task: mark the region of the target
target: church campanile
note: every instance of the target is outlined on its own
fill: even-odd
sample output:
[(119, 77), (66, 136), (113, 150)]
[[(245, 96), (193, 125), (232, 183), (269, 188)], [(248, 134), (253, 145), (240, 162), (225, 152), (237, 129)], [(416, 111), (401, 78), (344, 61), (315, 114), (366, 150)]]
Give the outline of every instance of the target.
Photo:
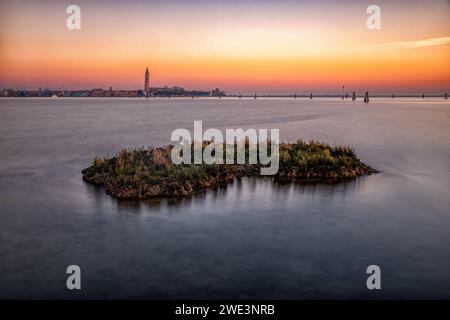
[(149, 72), (148, 67), (146, 68), (145, 77), (144, 92), (147, 97), (149, 94)]

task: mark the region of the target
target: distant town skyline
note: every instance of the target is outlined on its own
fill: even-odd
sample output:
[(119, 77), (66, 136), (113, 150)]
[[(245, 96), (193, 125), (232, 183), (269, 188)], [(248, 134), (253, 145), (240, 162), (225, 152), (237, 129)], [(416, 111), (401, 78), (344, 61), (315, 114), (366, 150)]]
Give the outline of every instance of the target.
[(77, 1), (82, 13), (81, 30), (68, 30), (65, 26), (67, 2), (44, 0), (40, 1), (0, 1), (0, 88), (27, 89), (50, 88), (60, 90), (75, 90), (111, 87), (126, 90), (143, 89), (142, 67), (151, 66), (150, 87), (177, 86), (192, 90), (209, 90), (220, 88), (228, 93), (288, 94), (314, 92), (320, 94), (340, 94), (343, 85), (350, 91), (369, 90), (375, 94), (418, 94), (442, 94), (450, 89), (450, 32), (448, 25), (450, 14), (450, 3), (444, 0), (424, 1), (377, 1), (382, 13), (382, 26), (380, 30), (369, 30), (366, 26), (366, 8), (372, 2), (362, 1), (317, 1), (310, 3), (291, 1), (133, 1)]

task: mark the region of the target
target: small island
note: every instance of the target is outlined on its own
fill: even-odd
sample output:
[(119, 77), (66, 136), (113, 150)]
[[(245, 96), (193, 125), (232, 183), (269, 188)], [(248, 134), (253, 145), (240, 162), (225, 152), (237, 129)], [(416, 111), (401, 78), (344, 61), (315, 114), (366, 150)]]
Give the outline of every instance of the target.
[[(244, 176), (260, 176), (261, 164), (173, 164), (171, 159), (172, 145), (161, 147), (153, 147), (133, 149), (124, 149), (111, 158), (95, 158), (89, 167), (81, 171), (83, 179), (90, 183), (103, 186), (108, 194), (121, 199), (146, 199), (154, 197), (187, 197), (197, 193), (203, 192), (208, 189), (217, 189), (233, 182), (235, 178), (240, 178)], [(283, 183), (292, 181), (311, 182), (332, 182), (349, 179), (364, 175), (369, 175), (377, 171), (360, 161), (352, 148), (339, 146), (333, 147), (314, 141), (306, 142), (299, 140), (294, 143), (280, 143), (279, 148), (279, 170), (272, 178), (274, 182)]]

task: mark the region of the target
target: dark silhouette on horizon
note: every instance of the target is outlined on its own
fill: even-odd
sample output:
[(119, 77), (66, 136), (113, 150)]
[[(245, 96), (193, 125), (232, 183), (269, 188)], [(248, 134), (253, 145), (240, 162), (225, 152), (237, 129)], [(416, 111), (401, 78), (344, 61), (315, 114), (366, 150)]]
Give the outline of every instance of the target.
[(367, 90), (365, 93), (364, 99), (364, 103), (369, 103), (369, 93)]

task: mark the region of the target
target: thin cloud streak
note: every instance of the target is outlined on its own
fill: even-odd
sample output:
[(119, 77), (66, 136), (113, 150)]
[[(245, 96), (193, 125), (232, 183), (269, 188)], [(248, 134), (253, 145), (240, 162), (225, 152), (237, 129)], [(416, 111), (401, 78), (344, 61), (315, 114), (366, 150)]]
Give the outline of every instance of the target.
[(438, 46), (442, 46), (450, 44), (450, 37), (436, 37), (438, 38), (433, 38), (421, 40), (411, 41), (391, 42), (383, 45), (387, 47), (404, 48), (410, 48), (425, 47)]

